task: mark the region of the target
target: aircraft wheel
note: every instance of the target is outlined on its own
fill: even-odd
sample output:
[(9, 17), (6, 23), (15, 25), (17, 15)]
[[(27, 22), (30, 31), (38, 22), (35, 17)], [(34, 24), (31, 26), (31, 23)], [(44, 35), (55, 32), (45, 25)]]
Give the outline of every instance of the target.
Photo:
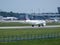
[(34, 25), (31, 26), (34, 27)]
[(40, 27), (40, 25), (37, 26)]

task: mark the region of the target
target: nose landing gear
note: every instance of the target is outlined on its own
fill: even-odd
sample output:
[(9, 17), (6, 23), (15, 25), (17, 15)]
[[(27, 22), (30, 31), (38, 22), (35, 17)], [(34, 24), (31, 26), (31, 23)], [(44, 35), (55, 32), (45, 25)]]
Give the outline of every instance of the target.
[(31, 26), (34, 27), (34, 25)]

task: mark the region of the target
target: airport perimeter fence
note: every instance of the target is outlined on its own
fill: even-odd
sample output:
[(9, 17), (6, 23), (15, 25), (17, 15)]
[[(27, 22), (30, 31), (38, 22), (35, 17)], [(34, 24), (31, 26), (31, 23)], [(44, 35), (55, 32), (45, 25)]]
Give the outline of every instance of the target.
[(56, 38), (60, 38), (60, 33), (55, 33), (51, 34), (39, 34), (41, 35), (37, 34), (39, 35), (34, 34), (36, 35), (29, 34), (21, 36), (19, 35), (13, 36), (1, 37), (0, 38), (0, 42), (13, 42), (21, 40), (26, 40), (39, 39), (43, 39)]

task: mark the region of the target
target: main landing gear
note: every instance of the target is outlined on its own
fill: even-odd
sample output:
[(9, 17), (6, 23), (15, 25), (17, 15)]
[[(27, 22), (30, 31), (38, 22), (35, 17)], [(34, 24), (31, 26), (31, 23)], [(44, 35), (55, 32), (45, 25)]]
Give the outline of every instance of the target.
[(31, 26), (34, 27), (34, 25)]
[[(40, 26), (44, 27), (44, 25), (42, 24), (40, 25), (39, 23), (38, 27), (42, 27)], [(34, 25), (31, 26), (34, 27)]]
[(37, 26), (40, 27), (40, 25)]

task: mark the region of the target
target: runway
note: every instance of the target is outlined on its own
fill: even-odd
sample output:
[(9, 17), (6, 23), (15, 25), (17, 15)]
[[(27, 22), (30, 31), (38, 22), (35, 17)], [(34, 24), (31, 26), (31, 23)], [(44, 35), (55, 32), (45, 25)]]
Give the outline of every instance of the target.
[(29, 26), (12, 26), (4, 27), (0, 27), (0, 29), (16, 29), (21, 28), (19, 29), (26, 28), (53, 28), (60, 27), (60, 25), (49, 25), (47, 26), (43, 26), (45, 27), (40, 26), (42, 27), (34, 26), (35, 27)]

